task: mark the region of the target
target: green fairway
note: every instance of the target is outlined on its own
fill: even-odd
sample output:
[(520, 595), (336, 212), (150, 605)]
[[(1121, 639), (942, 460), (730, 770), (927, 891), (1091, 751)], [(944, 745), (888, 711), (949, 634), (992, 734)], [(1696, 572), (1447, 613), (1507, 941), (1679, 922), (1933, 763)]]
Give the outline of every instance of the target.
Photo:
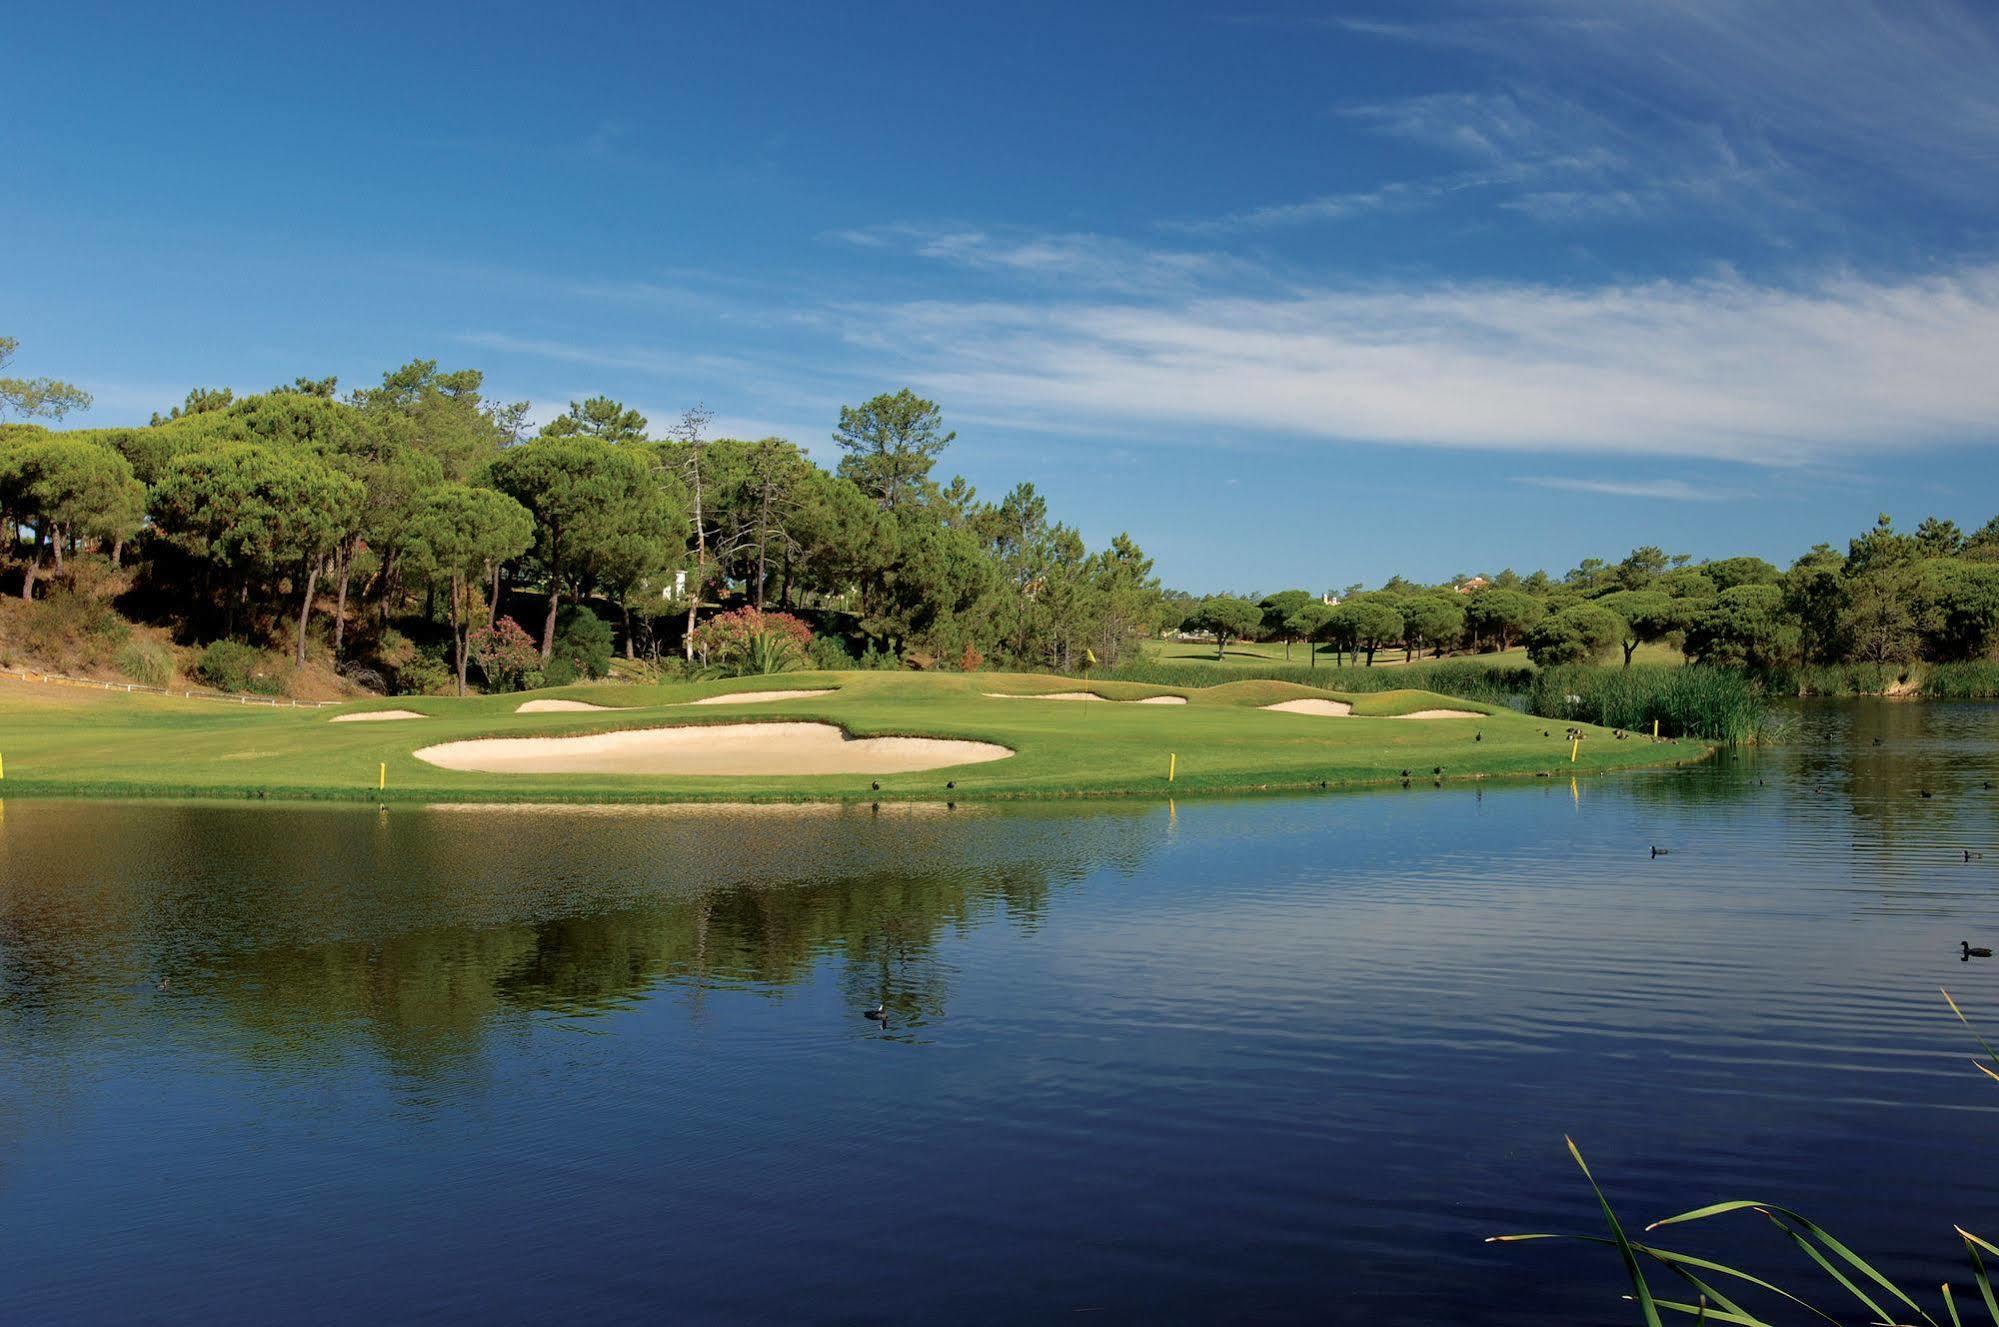
[[(440, 800), (723, 800), (1155, 795), (1399, 781), (1405, 770), (1416, 779), (1517, 775), (1584, 773), (1700, 758), (1700, 745), (1662, 745), (1590, 729), (1574, 765), (1560, 724), (1414, 690), (1343, 696), (1283, 682), (1244, 681), (1203, 689), (1165, 688), (1029, 674), (806, 673), (658, 687), (588, 685), (530, 694), (386, 699), (322, 710), (274, 709), (20, 683), (0, 684), (0, 794), (300, 796)], [(559, 736), (678, 725), (778, 721), (832, 722), (854, 736), (922, 736), (973, 739), (1002, 744), (1016, 754), (990, 763), (900, 774), (706, 776), (474, 773), (441, 769), (412, 755), (421, 746), (469, 738)], [(1189, 698), (1184, 706), (998, 699), (982, 694), (1074, 691), (1086, 688), (1115, 701), (1176, 693)], [(835, 687), (833, 695), (748, 705), (690, 706), (685, 702), (726, 692)], [(1263, 705), (1302, 697), (1351, 701), (1353, 717), (1333, 718), (1265, 711)], [(515, 713), (524, 700), (553, 698), (615, 707), (619, 712)], [(385, 722), (331, 722), (335, 714), (388, 709), (411, 710), (425, 717)], [(1479, 718), (1396, 718), (1426, 708), (1481, 711)], [(1177, 757), (1177, 778), (1168, 784), (1169, 757)]]

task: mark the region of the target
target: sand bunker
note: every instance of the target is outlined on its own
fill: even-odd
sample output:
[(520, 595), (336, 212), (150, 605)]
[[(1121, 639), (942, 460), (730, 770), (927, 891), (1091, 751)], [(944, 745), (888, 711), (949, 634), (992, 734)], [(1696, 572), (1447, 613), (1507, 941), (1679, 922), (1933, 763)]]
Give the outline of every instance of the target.
[(516, 713), (570, 712), (607, 711), (613, 708), (580, 701), (561, 699), (538, 699), (525, 702), (516, 708)]
[(333, 716), (329, 722), (365, 722), (419, 719), (427, 716), (417, 712), (398, 709), (352, 713)]
[(1185, 696), (1164, 695), (1142, 698), (1134, 701), (1116, 702), (1105, 696), (1091, 692), (1060, 692), (1056, 693), (981, 693), (988, 698), (1119, 703), (1170, 705), (1183, 705), (1188, 703)]
[(719, 705), (757, 703), (809, 698), (833, 694), (833, 689), (811, 690), (771, 690), (731, 693), (698, 699), (687, 703), (697, 705)]
[(850, 739), (839, 727), (821, 723), (750, 723), (642, 729), (571, 737), (482, 739), (444, 743), (415, 751), (417, 758), (446, 769), (495, 773), (577, 773), (706, 776), (775, 776), (912, 772), (1000, 760), (1014, 753), (1004, 746), (976, 741), (901, 737)]
[(1353, 708), (1350, 703), (1336, 700), (1306, 698), (1275, 703), (1261, 707), (1266, 710), (1326, 717), (1349, 717)]
[(1466, 718), (1478, 719), (1490, 717), (1480, 712), (1446, 709), (1428, 709), (1390, 717), (1420, 720)]

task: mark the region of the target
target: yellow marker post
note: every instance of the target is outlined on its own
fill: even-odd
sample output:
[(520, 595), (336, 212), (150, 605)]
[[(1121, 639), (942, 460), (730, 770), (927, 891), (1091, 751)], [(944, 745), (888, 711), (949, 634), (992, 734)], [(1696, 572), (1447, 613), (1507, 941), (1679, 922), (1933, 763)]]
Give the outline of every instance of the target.
[(1660, 721), (1655, 717), (1652, 736), (1656, 742), (1660, 734)]
[(1177, 769), (1177, 753), (1169, 753), (1169, 773), (1168, 778), (1169, 784), (1175, 780)]
[(384, 761), (378, 768), (378, 791), (385, 790), (386, 782), (386, 765)]
[(0, 780), (4, 780), (4, 760), (0, 758)]
[(1571, 759), (1572, 763), (1576, 763), (1579, 751), (1580, 737), (1572, 739), (1572, 750)]

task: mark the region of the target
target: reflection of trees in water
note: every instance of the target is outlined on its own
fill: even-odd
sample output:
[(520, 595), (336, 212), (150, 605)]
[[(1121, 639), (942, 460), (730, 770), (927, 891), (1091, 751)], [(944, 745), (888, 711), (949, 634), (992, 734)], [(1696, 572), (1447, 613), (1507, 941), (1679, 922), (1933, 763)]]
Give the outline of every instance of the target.
[[(142, 1035), (189, 1036), (270, 1063), (332, 1061), (365, 1043), (396, 1072), (427, 1080), (478, 1072), (482, 1039), (510, 1016), (546, 1011), (581, 1016), (611, 1010), (665, 984), (690, 992), (690, 1009), (719, 989), (783, 996), (828, 958), (839, 961), (843, 999), (886, 1003), (905, 1021), (936, 1020), (947, 1008), (952, 970), (937, 950), (943, 932), (1005, 920), (1029, 930), (1040, 924), (1055, 887), (1104, 866), (1136, 870), (1152, 842), (1151, 808), (943, 814), (669, 815), (488, 811), (418, 812), (50, 803), (11, 818), (0, 855), (0, 1044), (90, 1037), (135, 1024)], [(93, 848), (71, 855), (62, 846), (87, 834)], [(160, 974), (176, 977), (170, 996), (151, 989)]]

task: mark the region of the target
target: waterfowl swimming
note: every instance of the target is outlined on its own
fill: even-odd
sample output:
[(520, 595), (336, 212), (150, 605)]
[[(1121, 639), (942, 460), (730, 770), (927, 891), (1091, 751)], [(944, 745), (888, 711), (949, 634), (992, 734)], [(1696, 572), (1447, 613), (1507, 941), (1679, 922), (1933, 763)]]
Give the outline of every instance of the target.
[(1961, 960), (1967, 960), (1973, 957), (1992, 957), (1993, 951), (1988, 947), (1974, 947), (1969, 945), (1968, 941), (1961, 941)]
[(1650, 849), (1650, 854), (1653, 859), (1663, 855), (1669, 855), (1671, 850), (1667, 848), (1663, 848), (1653, 845)]
[(874, 1021), (885, 1022), (886, 1016), (885, 1003), (879, 1003), (875, 1008), (863, 1011), (864, 1017)]
[(1933, 798), (1933, 791), (1926, 789), (1920, 789), (1918, 793), (1919, 798), (1927, 800)]
[(1966, 849), (1963, 852), (1963, 860), (1967, 862), (1978, 859), (1982, 859), (1984, 855), (1983, 852)]
[(170, 977), (162, 977), (157, 985), (157, 989), (164, 992), (170, 990)]

